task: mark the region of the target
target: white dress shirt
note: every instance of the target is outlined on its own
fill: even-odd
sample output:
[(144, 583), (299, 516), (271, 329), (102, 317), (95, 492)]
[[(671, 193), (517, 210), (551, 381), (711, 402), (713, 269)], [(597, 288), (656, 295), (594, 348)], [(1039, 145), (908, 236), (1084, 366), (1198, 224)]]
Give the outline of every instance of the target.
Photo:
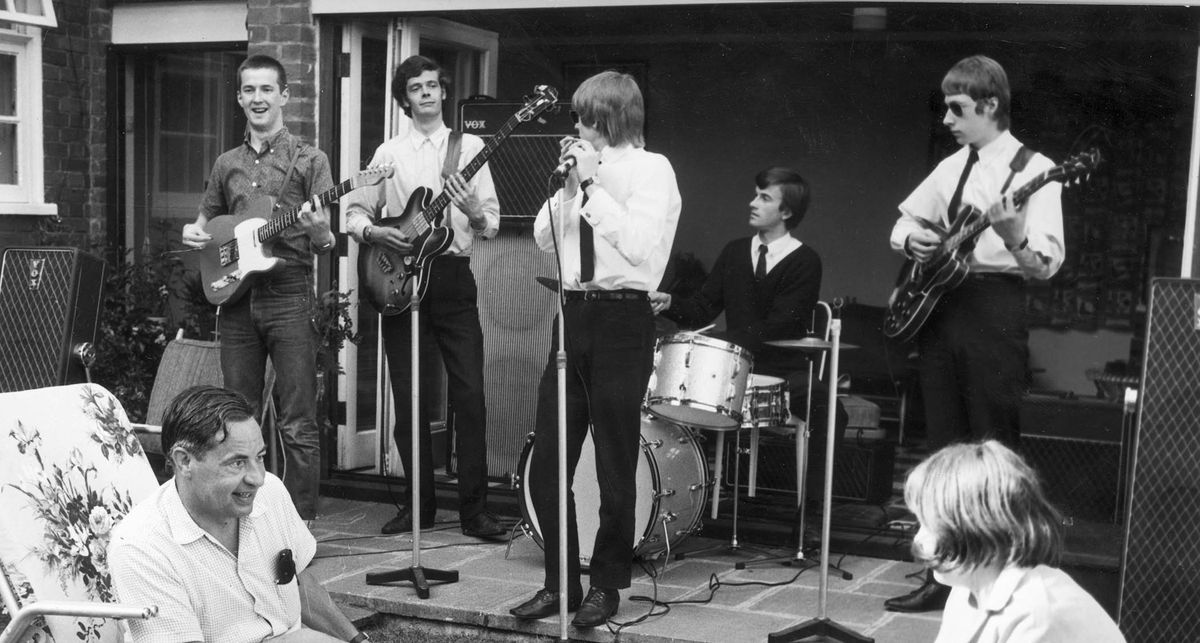
[[(802, 246), (802, 242), (789, 234), (784, 235), (766, 244), (767, 250), (765, 264), (765, 268), (768, 273), (784, 258), (792, 252)], [(758, 260), (759, 247), (764, 245), (759, 235), (755, 234), (752, 238), (750, 244), (751, 251), (750, 255), (752, 269), (756, 269)]]
[[(443, 191), (441, 173), (446, 155), (450, 129), (444, 125), (428, 137), (415, 129), (387, 141), (378, 147), (371, 161), (372, 166), (391, 164), (395, 169), (393, 176), (379, 185), (365, 187), (351, 192), (343, 198), (347, 219), (346, 230), (361, 243), (363, 228), (374, 223), (375, 216), (400, 217), (409, 199), (418, 187), (430, 188), (435, 199)], [(476, 234), (486, 239), (496, 236), (500, 221), (499, 203), (489, 166), (485, 163), (468, 183), (474, 187), (487, 221), (486, 227), (478, 232), (472, 229), (468, 217), (451, 203), (445, 212), (451, 215), (450, 223), (454, 231), (454, 237), (446, 255), (469, 256), (472, 242)], [(483, 149), (484, 143), (477, 135), (463, 134), (457, 168), (462, 169)]]
[[(565, 288), (569, 290), (598, 289), (606, 290), (631, 289), (650, 291), (659, 288), (669, 258), (681, 208), (681, 199), (672, 166), (665, 156), (628, 145), (603, 147), (600, 154), (601, 163), (586, 205), (582, 204), (583, 190), (565, 204), (565, 215), (560, 210), (560, 191), (539, 211), (534, 226), (535, 241), (544, 252), (555, 252), (555, 235), (561, 235), (559, 248)], [(595, 279), (585, 283), (580, 283), (579, 226), (580, 215), (594, 227)]]
[[(1061, 184), (1051, 181), (1032, 195), (1026, 203), (1028, 248), (1009, 252), (1001, 238), (990, 226), (982, 232), (967, 261), (970, 272), (1011, 273), (1046, 280), (1056, 273), (1063, 263), (1065, 252), (1061, 200)], [(923, 227), (918, 218), (949, 229), (947, 209), (969, 154), (968, 145), (963, 147), (942, 161), (926, 179), (899, 205), (901, 215), (894, 226), (890, 240), (892, 248), (904, 252), (908, 235)], [(961, 204), (975, 206), (984, 212), (1001, 198), (1001, 189), (1010, 174), (1010, 163), (1022, 144), (1008, 131), (978, 150), (979, 158), (964, 186)], [(1035, 154), (1023, 170), (1014, 176), (1006, 192), (1011, 193), (1055, 164), (1042, 154)]]
[(1060, 569), (1040, 565), (1034, 568), (1006, 567), (989, 587), (983, 588), (978, 596), (963, 587), (954, 587), (947, 601), (936, 643), (1123, 643), (1125, 639), (1111, 618), (1093, 597)]

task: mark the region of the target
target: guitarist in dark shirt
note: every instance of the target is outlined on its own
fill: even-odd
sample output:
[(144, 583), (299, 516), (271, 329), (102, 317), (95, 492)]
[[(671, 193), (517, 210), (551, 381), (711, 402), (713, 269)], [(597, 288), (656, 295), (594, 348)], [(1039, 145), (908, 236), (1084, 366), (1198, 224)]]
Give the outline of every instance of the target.
[[(1035, 153), (1020, 171), (1013, 170), (1013, 160), (1022, 146), (1009, 130), (1010, 89), (1004, 69), (995, 61), (981, 55), (959, 61), (941, 81), (946, 111), (943, 121), (962, 148), (947, 158), (899, 205), (900, 215), (889, 238), (893, 249), (918, 262), (930, 261), (962, 207), (973, 206), (986, 213), (991, 226), (982, 232), (968, 257), (969, 274), (959, 286), (943, 295), (916, 336), (929, 451), (935, 451), (955, 441), (996, 439), (1014, 447), (1018, 437), (1018, 405), (1028, 385), (1028, 334), (1025, 316), (1025, 282), (1027, 278), (1048, 279), (1056, 273), (1065, 258), (1060, 185), (1054, 182), (1030, 196), (1023, 207), (1014, 207), (1005, 195), (1054, 164), (1044, 156)], [(920, 589), (884, 603), (889, 610), (910, 612), (942, 609), (949, 589), (936, 583), (929, 574)]]
[[(454, 141), (443, 120), (443, 106), (450, 78), (433, 59), (414, 55), (397, 67), (392, 84), (392, 96), (412, 120), (410, 130), (378, 146), (371, 165), (393, 164), (395, 175), (379, 186), (356, 191), (346, 198), (347, 230), (359, 244), (381, 244), (401, 256), (420, 252), (400, 228), (378, 225), (377, 216), (400, 217), (414, 192), (422, 186), (438, 194), (444, 189), (451, 197), (451, 204), (443, 214), (452, 237), (446, 253), (436, 257), (423, 276), (429, 285), (420, 307), (421, 333), (437, 341), (448, 378), (448, 400), (454, 416), (461, 526), (465, 535), (489, 539), (502, 537), (505, 531), (486, 509), (487, 487), (483, 361), (483, 339), (477, 304), (477, 287), (470, 265), (470, 251), (474, 238), (494, 238), (499, 226), (499, 205), (490, 171), (486, 164), (467, 182), (458, 171), (485, 147), (480, 138), (463, 133), (459, 153), (451, 160), (455, 173), (442, 177)], [(406, 473), (411, 471), (411, 313), (383, 315), (381, 326), (395, 402), (394, 438)], [(421, 528), (433, 527), (436, 508), (430, 429), (423, 400), (420, 421)], [(411, 531), (411, 508), (405, 508), (381, 528), (385, 534)], [(437, 364), (432, 355), (421, 358), (422, 381), (428, 380)]]
[[(288, 227), (271, 245), (274, 256), (284, 261), (275, 269), (250, 277), (245, 295), (220, 307), (221, 363), (225, 386), (244, 395), (260, 413), (266, 361), (269, 354), (277, 376), (275, 390), (281, 405), (277, 431), (282, 441), (286, 468), (282, 477), (303, 520), (316, 518), (320, 470), (320, 438), (315, 419), (317, 413), (316, 350), (319, 342), (311, 321), (314, 286), (312, 278), (313, 253), (324, 254), (334, 247), (335, 241), (325, 209), (303, 204), (296, 225)], [(326, 154), (299, 141), (283, 124), (282, 109), (289, 97), (286, 71), (276, 59), (258, 54), (246, 59), (238, 69), (238, 101), (246, 113), (249, 128), (244, 143), (220, 155), (213, 167), (196, 221), (182, 227), (183, 244), (201, 249), (213, 239), (204, 226), (218, 215), (243, 215), (257, 197), (274, 197), (281, 213), (334, 186)], [(271, 217), (270, 211), (256, 216)]]

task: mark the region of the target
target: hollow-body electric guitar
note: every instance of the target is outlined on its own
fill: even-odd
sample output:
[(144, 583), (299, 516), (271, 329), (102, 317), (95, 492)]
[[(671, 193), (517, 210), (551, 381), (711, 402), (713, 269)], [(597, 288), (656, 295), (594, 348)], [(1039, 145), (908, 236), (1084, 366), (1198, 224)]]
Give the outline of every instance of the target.
[[(213, 237), (203, 248), (183, 252), (181, 256), (187, 265), (199, 271), (206, 300), (213, 305), (233, 303), (245, 292), (249, 276), (271, 270), (284, 260), (272, 256), (271, 244), (283, 231), (298, 221), (302, 205), (297, 205), (280, 216), (272, 217), (275, 206), (274, 199), (266, 194), (250, 199), (241, 214), (216, 216), (207, 222), (204, 230)], [(326, 206), (353, 190), (378, 183), (393, 175), (394, 169), (388, 165), (364, 170), (315, 197), (316, 207)]]
[[(428, 286), (425, 272), (434, 259), (444, 253), (453, 242), (453, 232), (447, 217), (439, 217), (452, 199), (446, 190), (433, 199), (433, 191), (420, 186), (411, 194), (401, 216), (381, 218), (376, 224), (400, 230), (413, 246), (413, 254), (401, 255), (379, 244), (361, 245), (359, 253), (358, 269), (361, 295), (381, 314), (392, 315), (405, 312), (410, 307), (414, 284), (421, 299), (425, 296)], [(554, 104), (558, 93), (552, 86), (540, 85), (535, 88), (535, 93), (487, 142), (484, 147), (460, 172), (465, 182), (469, 181), (518, 125), (533, 118)]]
[[(883, 330), (887, 337), (907, 342), (915, 337), (942, 296), (962, 283), (968, 274), (969, 267), (966, 261), (979, 235), (991, 225), (988, 214), (972, 206), (963, 206), (941, 245), (930, 259), (923, 263), (909, 259), (902, 268), (901, 276), (891, 296)], [(1021, 206), (1038, 190), (1053, 181), (1069, 183), (1090, 173), (1102, 161), (1099, 152), (1094, 148), (1086, 152), (1073, 156), (1063, 163), (1047, 170), (1012, 192), (1011, 199), (1015, 207)], [(992, 210), (1002, 206), (998, 203), (991, 205)]]

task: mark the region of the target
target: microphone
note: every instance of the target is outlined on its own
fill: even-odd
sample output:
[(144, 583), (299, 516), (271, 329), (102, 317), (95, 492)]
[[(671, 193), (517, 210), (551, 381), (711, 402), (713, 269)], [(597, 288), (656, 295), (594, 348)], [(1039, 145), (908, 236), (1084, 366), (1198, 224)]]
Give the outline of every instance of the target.
[(565, 179), (569, 173), (577, 164), (577, 160), (575, 157), (571, 156), (558, 165), (552, 172), (551, 177), (559, 179)]

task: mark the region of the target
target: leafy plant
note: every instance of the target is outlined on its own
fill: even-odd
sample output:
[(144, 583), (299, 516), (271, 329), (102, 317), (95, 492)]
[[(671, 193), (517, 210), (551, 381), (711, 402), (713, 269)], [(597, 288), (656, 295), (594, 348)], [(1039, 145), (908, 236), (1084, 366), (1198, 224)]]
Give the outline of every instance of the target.
[[(354, 323), (350, 311), (350, 292), (341, 292), (333, 288), (324, 292), (315, 299), (312, 312), (313, 323), (319, 334), (318, 363), (322, 366), (328, 365), (330, 359), (336, 359), (337, 354), (347, 341), (355, 345), (361, 341), (362, 335), (354, 332)], [(338, 373), (342, 372), (339, 364)]]

